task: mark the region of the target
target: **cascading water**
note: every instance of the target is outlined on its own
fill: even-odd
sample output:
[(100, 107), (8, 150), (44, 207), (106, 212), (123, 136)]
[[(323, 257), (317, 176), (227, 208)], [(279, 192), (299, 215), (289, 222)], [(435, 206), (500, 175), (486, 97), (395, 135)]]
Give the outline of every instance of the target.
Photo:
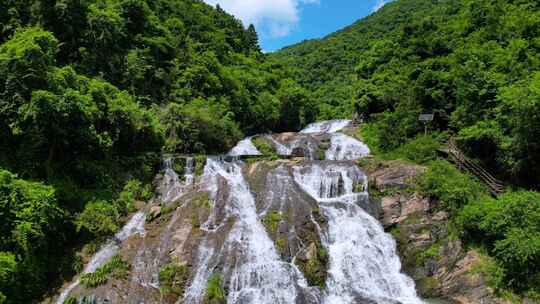
[(388, 303), (403, 303), (412, 304), (423, 303), (417, 298), (413, 281), (405, 275), (400, 272), (401, 266), (400, 261), (397, 255), (395, 242), (390, 235), (386, 234), (379, 222), (356, 204), (362, 200), (368, 200), (366, 177), (356, 166), (324, 162), (324, 163), (295, 167), (294, 175), (296, 183), (319, 203), (321, 210), (328, 221), (328, 230), (323, 232), (322, 240), (329, 253), (330, 261), (326, 290), (323, 302), (329, 304), (362, 303), (362, 301), (372, 301), (383, 304)]
[(233, 156), (243, 156), (241, 155), (250, 156), (254, 156), (261, 155), (261, 154), (253, 144), (252, 141), (252, 137), (248, 137), (240, 141), (228, 154), (228, 155)]
[(277, 140), (271, 135), (266, 135), (268, 136), (264, 136), (268, 139), (273, 143), (275, 148), (278, 155), (291, 155), (293, 149), (287, 145), (282, 143)]
[(163, 169), (164, 175), (160, 186), (161, 200), (166, 203), (174, 201), (184, 194), (188, 187), (193, 184), (194, 180), (194, 157), (185, 157), (180, 160), (185, 162), (184, 171), (181, 179), (175, 170), (173, 166), (175, 161), (179, 161), (172, 157), (166, 157), (163, 162)]
[(164, 159), (164, 176), (161, 183), (161, 187), (163, 190), (161, 196), (161, 201), (168, 202), (173, 201), (174, 197), (177, 196), (178, 189), (180, 188), (182, 184), (178, 175), (173, 169), (173, 165), (174, 159), (171, 157), (167, 157), (169, 158)]
[(349, 120), (328, 120), (330, 121), (317, 122), (310, 124), (304, 128), (301, 132), (302, 133), (334, 133), (341, 130), (350, 124), (352, 122)]
[[(227, 303), (231, 304), (236, 303), (296, 303), (301, 293), (309, 295), (309, 290), (305, 279), (300, 271), (292, 264), (281, 260), (274, 244), (266, 232), (257, 215), (254, 199), (242, 174), (241, 166), (237, 163), (225, 163), (212, 159), (208, 159), (203, 178), (218, 183), (218, 178), (226, 180), (226, 210), (227, 214), (224, 221), (235, 221), (222, 246), (218, 249), (209, 245), (210, 241), (202, 243), (200, 247), (197, 269), (192, 283), (187, 290), (184, 303), (201, 303), (207, 281), (214, 270), (215, 263), (210, 262), (224, 259), (232, 262), (224, 264), (222, 272), (228, 274), (228, 288)], [(214, 184), (209, 187), (215, 191), (219, 189), (220, 185)], [(214, 192), (213, 197), (218, 194)]]
[(185, 171), (184, 173), (185, 185), (189, 185), (193, 184), (194, 176), (194, 158), (192, 157), (187, 157), (186, 160)]
[[(122, 242), (136, 234), (144, 235), (145, 231), (144, 226), (146, 217), (144, 212), (140, 211), (133, 215), (129, 221), (123, 227), (120, 231), (115, 234), (114, 238), (105, 243), (93, 256), (90, 261), (85, 267), (82, 273), (83, 274), (95, 272), (98, 268), (102, 266), (110, 260), (118, 251)], [(55, 304), (63, 304), (70, 292), (80, 284), (80, 280), (78, 278), (77, 280), (64, 289), (57, 300)]]
[(361, 158), (369, 154), (370, 152), (369, 148), (363, 143), (351, 137), (341, 133), (333, 133), (331, 136), (331, 145), (329, 149), (325, 152), (325, 156), (327, 160), (356, 160)]
[(292, 140), (286, 143), (282, 143), (277, 140), (271, 135), (267, 135), (266, 138), (272, 142), (277, 154), (283, 156), (292, 155), (295, 149), (301, 149), (304, 155), (303, 156), (309, 159), (314, 159), (317, 146), (314, 139), (308, 136), (299, 137)]

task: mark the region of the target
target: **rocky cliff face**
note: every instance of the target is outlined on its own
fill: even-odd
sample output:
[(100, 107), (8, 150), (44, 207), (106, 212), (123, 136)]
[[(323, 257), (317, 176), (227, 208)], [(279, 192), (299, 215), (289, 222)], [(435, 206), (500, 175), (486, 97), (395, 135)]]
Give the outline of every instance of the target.
[(511, 303), (495, 297), (492, 290), (486, 286), (485, 278), (476, 270), (481, 262), (482, 256), (473, 250), (467, 250), (463, 248), (461, 242), (449, 235), (448, 214), (443, 211), (437, 211), (437, 203), (421, 196), (414, 191), (414, 179), (419, 173), (424, 172), (425, 168), (396, 161), (385, 162), (372, 159), (363, 159), (362, 167), (370, 177), (369, 181), (372, 186), (371, 192), (372, 196), (381, 206), (380, 219), (386, 230), (390, 232), (396, 238), (404, 269), (416, 282), (419, 294), (426, 298), (444, 298), (453, 303)]
[[(96, 253), (82, 274), (66, 285), (56, 303), (262, 303), (420, 303), (413, 280), (403, 273), (395, 242), (390, 234), (385, 233), (377, 218), (381, 208), (368, 195), (368, 177), (354, 162), (370, 153), (362, 142), (346, 135), (349, 121), (331, 121), (310, 125), (301, 132), (261, 136), (244, 140), (226, 156), (203, 158), (168, 158), (163, 173), (157, 177), (155, 198), (134, 217), (119, 234)], [(383, 218), (385, 225), (399, 224), (425, 205), (420, 197), (414, 205), (397, 203), (385, 198)], [(375, 184), (379, 189), (405, 186), (407, 175), (399, 172), (374, 172)], [(275, 155), (261, 157), (258, 148), (269, 150)], [(255, 155), (260, 158), (239, 161), (238, 156)], [(422, 242), (424, 235), (414, 231), (415, 241)], [(280, 155), (286, 159), (277, 159), (276, 154)]]

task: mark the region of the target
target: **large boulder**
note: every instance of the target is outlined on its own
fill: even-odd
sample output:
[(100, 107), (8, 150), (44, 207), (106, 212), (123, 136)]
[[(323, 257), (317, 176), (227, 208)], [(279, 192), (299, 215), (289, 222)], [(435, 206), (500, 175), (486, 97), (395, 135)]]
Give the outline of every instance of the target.
[(376, 170), (370, 174), (370, 182), (380, 191), (384, 191), (392, 188), (405, 189), (411, 186), (415, 177), (426, 170), (426, 168), (421, 166), (409, 164), (397, 161), (392, 161)]

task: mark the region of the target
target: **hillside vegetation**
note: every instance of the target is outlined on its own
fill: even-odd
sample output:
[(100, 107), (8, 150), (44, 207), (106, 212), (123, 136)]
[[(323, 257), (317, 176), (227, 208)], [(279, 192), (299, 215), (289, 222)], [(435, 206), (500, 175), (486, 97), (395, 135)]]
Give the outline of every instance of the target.
[(211, 7), (198, 0), (15, 0), (0, 2), (0, 169), (0, 303), (28, 303), (81, 268), (81, 259), (73, 254), (84, 242), (101, 239), (114, 232), (134, 205), (134, 201), (147, 199), (151, 194), (147, 186), (160, 164), (160, 152), (193, 153), (219, 153), (227, 150), (246, 133), (296, 129), (312, 118), (310, 100), (305, 90), (288, 77), (289, 73), (277, 64), (269, 63), (259, 49), (257, 34), (253, 26), (245, 29), (240, 22), (220, 9)]

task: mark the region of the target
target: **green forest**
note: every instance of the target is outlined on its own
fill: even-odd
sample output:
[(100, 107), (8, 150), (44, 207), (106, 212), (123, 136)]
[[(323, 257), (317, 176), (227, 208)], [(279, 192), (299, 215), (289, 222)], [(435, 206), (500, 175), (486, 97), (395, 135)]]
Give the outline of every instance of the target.
[[(430, 167), (420, 183), (420, 190), (444, 203), (443, 207), (451, 211), (459, 236), (471, 245), (482, 246), (496, 261), (492, 269), (495, 288), (540, 298), (540, 196), (536, 191), (540, 186), (540, 6), (537, 0), (397, 0), (356, 23), (321, 40), (306, 41), (267, 55), (260, 50), (255, 26), (244, 27), (241, 22), (218, 7), (214, 8), (198, 0), (1, 0), (0, 11), (0, 303), (29, 303), (58, 288), (62, 282), (81, 270), (82, 262), (76, 254), (85, 244), (96, 244), (116, 231), (134, 207), (133, 201), (148, 199), (152, 194), (150, 183), (161, 164), (161, 153), (214, 154), (225, 152), (244, 136), (267, 132), (294, 131), (315, 120), (351, 117), (355, 111), (367, 119), (362, 132), (371, 148), (383, 155), (399, 154)], [(515, 189), (495, 200), (472, 182), (432, 155), (439, 142), (454, 137), (461, 148)], [(435, 113), (429, 136), (423, 137), (424, 127), (417, 119), (420, 113)]]
[[(488, 253), (495, 261), (489, 265), (489, 284), (501, 294), (515, 293), (540, 299), (540, 196), (536, 191), (540, 186), (540, 68), (540, 3), (533, 0), (397, 0), (386, 5), (375, 13), (323, 39), (306, 41), (271, 54), (272, 58), (289, 66), (298, 82), (312, 92), (317, 104), (317, 119), (349, 117), (357, 111), (367, 122), (362, 128), (363, 137), (374, 153), (387, 158), (402, 158), (429, 166), (428, 172), (419, 181), (420, 191), (440, 202), (440, 208), (451, 212), (455, 234), (468, 244)], [(479, 184), (457, 170), (447, 162), (437, 160), (436, 148), (450, 137), (454, 139), (463, 151), (508, 184), (509, 191), (497, 199), (489, 197)], [(424, 136), (424, 125), (417, 120), (421, 113), (433, 113), (436, 119), (428, 125), (430, 135)]]
[(0, 215), (0, 303), (28, 303), (81, 269), (75, 252), (84, 242), (97, 241), (113, 233), (133, 206), (130, 198), (143, 199), (150, 194), (147, 188), (160, 164), (162, 152), (191, 153), (218, 153), (226, 151), (247, 133), (297, 129), (314, 117), (309, 94), (291, 78), (288, 71), (278, 64), (269, 62), (259, 48), (257, 34), (253, 26), (244, 28), (241, 22), (219, 8), (214, 8), (196, 0), (0, 0)]

